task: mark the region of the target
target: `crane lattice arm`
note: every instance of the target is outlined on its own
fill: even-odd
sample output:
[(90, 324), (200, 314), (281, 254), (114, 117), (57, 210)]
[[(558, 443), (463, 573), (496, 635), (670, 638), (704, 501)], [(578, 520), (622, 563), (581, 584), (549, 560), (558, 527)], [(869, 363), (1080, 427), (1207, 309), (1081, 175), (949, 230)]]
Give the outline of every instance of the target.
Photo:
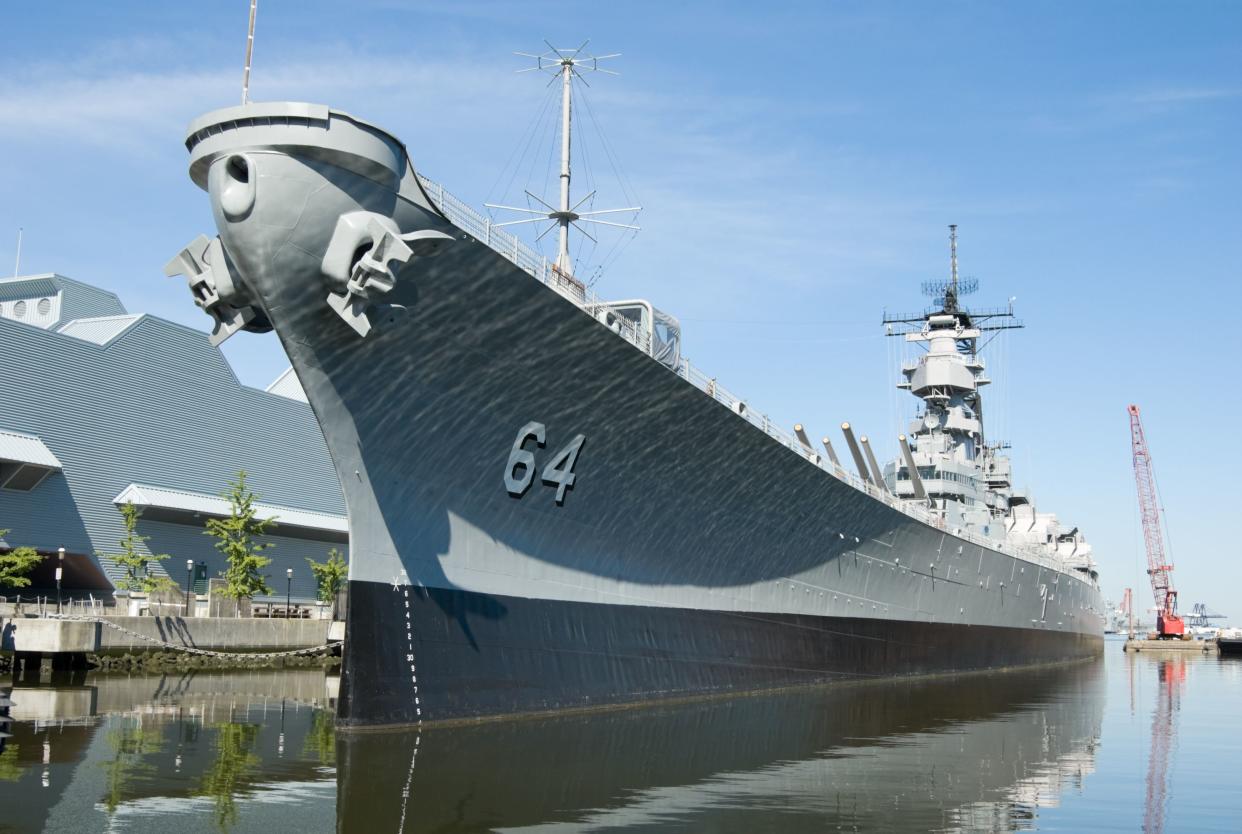
[(1149, 576), (1156, 606), (1157, 634), (1162, 637), (1183, 635), (1185, 630), (1183, 621), (1177, 614), (1177, 592), (1173, 587), (1171, 575), (1172, 567), (1166, 555), (1161, 520), (1161, 513), (1150, 452), (1145, 437), (1137, 404), (1128, 406), (1131, 428), (1133, 460), (1139, 509), (1143, 529)]

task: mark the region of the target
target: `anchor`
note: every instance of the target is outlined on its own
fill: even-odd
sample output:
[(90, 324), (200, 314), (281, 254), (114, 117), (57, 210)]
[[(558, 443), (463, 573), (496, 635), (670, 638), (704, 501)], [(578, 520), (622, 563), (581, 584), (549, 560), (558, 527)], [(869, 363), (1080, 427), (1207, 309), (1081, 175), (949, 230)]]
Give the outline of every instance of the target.
[(271, 329), (265, 318), (252, 304), (248, 295), (236, 280), (219, 237), (210, 240), (204, 235), (200, 235), (165, 265), (164, 273), (168, 278), (183, 274), (196, 304), (214, 320), (214, 326), (209, 338), (212, 345), (218, 346), (239, 330), (246, 329), (263, 333)]
[[(389, 263), (405, 264), (413, 257), (429, 257), (437, 254), (445, 242), (453, 240), (452, 236), (435, 230), (423, 230), (401, 234), (391, 218), (371, 212), (361, 211), (341, 214), (320, 266), (323, 274), (342, 290), (329, 292), (326, 303), (364, 339), (374, 326), (370, 313), (377, 298), (391, 291), (396, 282), (396, 276)], [(396, 313), (398, 305), (381, 305)]]

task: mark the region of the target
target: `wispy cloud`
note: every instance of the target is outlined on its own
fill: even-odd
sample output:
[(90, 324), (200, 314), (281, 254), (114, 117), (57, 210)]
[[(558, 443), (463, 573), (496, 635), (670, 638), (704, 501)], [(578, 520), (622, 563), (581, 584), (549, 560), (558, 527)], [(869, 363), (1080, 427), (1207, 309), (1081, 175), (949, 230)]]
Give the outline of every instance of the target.
[(1149, 119), (1169, 117), (1189, 107), (1223, 102), (1242, 97), (1242, 88), (1232, 87), (1165, 84), (1153, 84), (1085, 95), (1077, 99), (1060, 100), (1055, 111), (1038, 113), (1028, 117), (1028, 125), (1042, 132), (1057, 134), (1089, 133), (1118, 127)]
[(1122, 95), (1126, 99), (1137, 104), (1177, 105), (1240, 97), (1242, 88), (1212, 87), (1181, 87), (1168, 86), (1152, 88)]
[[(240, 96), (240, 74), (236, 69), (175, 67), (135, 72), (120, 50), (111, 48), (75, 64), (40, 67), (0, 82), (0, 132), (12, 140), (43, 143), (60, 139), (107, 148), (122, 153), (146, 153), (156, 146), (167, 148), (169, 133), (179, 134), (189, 120), (211, 106), (229, 106)], [(470, 109), (486, 93), (492, 94), (505, 83), (477, 66), (373, 58), (337, 50), (335, 55), (319, 50), (316, 59), (264, 67), (255, 73), (252, 89), (254, 99), (326, 101), (346, 109), (362, 109), (371, 119), (394, 114), (407, 121), (413, 108), (451, 119)], [(503, 110), (506, 96), (496, 95), (496, 105)]]
[[(642, 246), (630, 248), (618, 266), (663, 276), (668, 264), (679, 264), (675, 293), (661, 277), (646, 287), (680, 299), (705, 293), (744, 301), (756, 282), (798, 290), (814, 284), (850, 283), (865, 264), (893, 267), (906, 264), (899, 243), (938, 210), (911, 188), (857, 184), (872, 164), (863, 150), (827, 147), (793, 131), (774, 135), (769, 125), (857, 117), (863, 105), (850, 99), (786, 100), (717, 96), (708, 91), (635, 90), (614, 84), (593, 86), (588, 92), (645, 205)], [(497, 63), (480, 64), (470, 56), (381, 58), (332, 46), (314, 50), (315, 59), (264, 65), (256, 72), (252, 89), (259, 100), (304, 100), (328, 103), (384, 126), (409, 143), (418, 165), (475, 205), (502, 195), (484, 193), (540, 100), (528, 76), (516, 76)], [(0, 134), (12, 143), (88, 145), (132, 159), (175, 156), (185, 124), (204, 110), (235, 103), (241, 81), (235, 67), (178, 66), (174, 41), (138, 44), (147, 65), (162, 63), (164, 67), (134, 72), (127, 48), (113, 45), (72, 64), (40, 67), (0, 82)], [(581, 131), (592, 129), (580, 112)]]

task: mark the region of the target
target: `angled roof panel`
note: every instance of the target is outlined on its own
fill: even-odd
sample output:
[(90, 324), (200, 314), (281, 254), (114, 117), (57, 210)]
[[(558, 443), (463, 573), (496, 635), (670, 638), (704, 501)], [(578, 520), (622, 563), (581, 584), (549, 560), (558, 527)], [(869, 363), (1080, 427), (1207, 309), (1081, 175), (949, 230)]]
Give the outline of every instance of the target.
[(5, 301), (28, 298), (36, 296), (53, 296), (60, 290), (50, 275), (44, 276), (20, 276), (0, 279), (0, 301)]
[(305, 392), (291, 366), (268, 386), (265, 391), (272, 394), (304, 402), (308, 402)]
[(0, 461), (37, 466), (55, 470), (62, 469), (62, 464), (38, 436), (0, 430)]
[[(115, 505), (130, 503), (144, 510), (144, 517), (183, 523), (200, 523), (203, 517), (228, 517), (231, 511), (229, 502), (217, 496), (182, 490), (132, 483), (113, 499)], [(255, 507), (258, 517), (275, 521), (272, 534), (344, 541), (348, 535), (348, 522), (346, 516), (305, 510), (256, 502)]]
[(78, 319), (71, 321), (59, 328), (58, 332), (67, 335), (86, 340), (102, 346), (107, 344), (123, 332), (140, 318), (142, 314), (130, 314), (128, 315), (108, 316)]

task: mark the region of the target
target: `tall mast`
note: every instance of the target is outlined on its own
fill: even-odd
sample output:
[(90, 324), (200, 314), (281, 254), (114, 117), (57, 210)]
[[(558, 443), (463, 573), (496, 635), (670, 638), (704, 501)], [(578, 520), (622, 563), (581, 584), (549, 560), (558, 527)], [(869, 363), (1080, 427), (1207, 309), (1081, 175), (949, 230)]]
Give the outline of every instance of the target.
[(562, 126), (561, 141), (560, 208), (557, 220), (559, 227), (559, 247), (556, 265), (565, 274), (572, 272), (568, 249), (569, 243), (570, 204), (571, 160), (571, 118), (572, 102), (571, 98), (573, 67), (573, 59), (563, 60), (561, 72), (562, 80)]
[(950, 224), (951, 268), (950, 279), (944, 294), (944, 305), (946, 312), (957, 313), (958, 287), (957, 247), (956, 224)]
[(642, 207), (581, 211), (577, 211), (595, 196), (593, 191), (575, 203), (571, 203), (572, 92), (574, 78), (586, 85), (582, 72), (601, 72), (614, 75), (619, 73), (598, 67), (601, 60), (619, 57), (619, 53), (600, 56), (592, 56), (583, 52), (589, 41), (573, 50), (558, 49), (545, 41), (551, 51), (540, 55), (518, 52), (513, 54), (537, 60), (536, 65), (517, 72), (545, 71), (559, 77), (562, 83), (560, 193), (556, 208), (527, 190), (526, 195), (543, 207), (539, 209), (485, 203), (487, 207), (519, 212), (537, 216), (495, 224), (496, 227), (551, 220), (551, 225), (538, 234), (540, 239), (554, 228), (559, 229), (558, 252), (555, 262), (556, 269), (564, 275), (572, 275), (573, 264), (569, 251), (569, 232), (571, 225), (592, 240), (596, 239), (578, 223), (593, 223), (638, 231), (639, 226), (598, 219), (595, 215), (640, 211)]
[(951, 286), (955, 297), (958, 283), (957, 248), (957, 224), (950, 224), (951, 262)]
[(249, 86), (254, 40), (254, 35), (258, 0), (251, 0), (250, 5), (248, 31), (243, 78), (242, 104), (246, 106), (249, 102)]

